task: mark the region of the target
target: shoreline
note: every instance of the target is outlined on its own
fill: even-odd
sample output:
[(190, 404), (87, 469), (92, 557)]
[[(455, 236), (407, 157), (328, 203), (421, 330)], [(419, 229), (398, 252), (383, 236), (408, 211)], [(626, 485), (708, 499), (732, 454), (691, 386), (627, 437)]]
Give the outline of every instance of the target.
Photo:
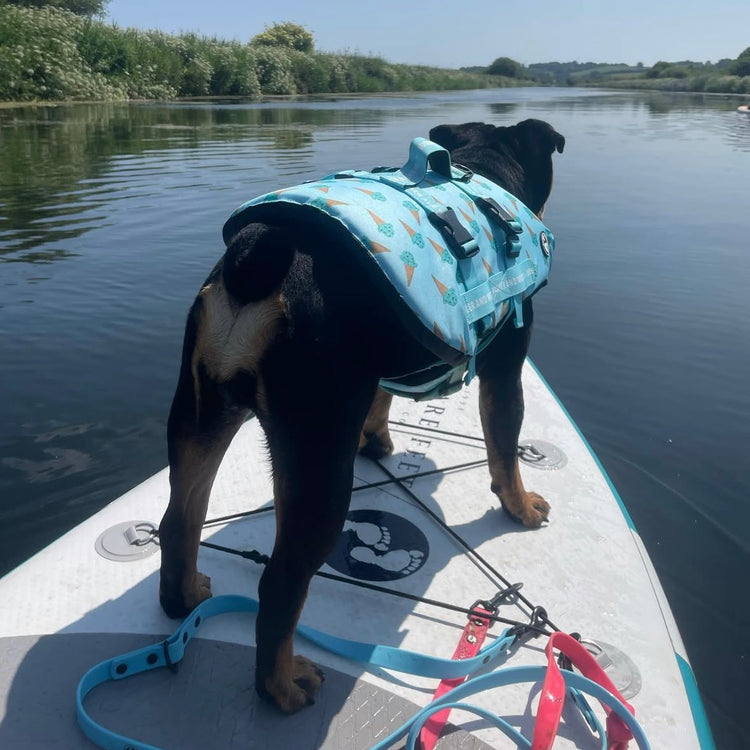
[[(154, 103), (165, 104), (188, 103), (230, 103), (259, 105), (276, 102), (307, 102), (319, 100), (370, 99), (385, 97), (406, 98), (418, 94), (426, 94), (458, 92), (473, 90), (486, 92), (487, 88), (479, 89), (428, 89), (355, 93), (351, 92), (279, 95), (264, 95), (258, 98), (243, 97), (235, 95), (214, 95), (179, 97), (169, 99), (149, 98), (112, 99), (24, 100), (0, 100), (0, 110), (21, 107), (53, 107), (92, 104), (135, 104)], [(495, 87), (499, 90), (507, 88), (577, 88), (615, 93), (632, 93), (692, 96), (720, 97), (736, 99), (744, 101), (750, 100), (750, 93), (668, 90), (653, 88), (606, 86), (586, 86), (560, 87), (543, 84), (529, 84), (524, 85)]]

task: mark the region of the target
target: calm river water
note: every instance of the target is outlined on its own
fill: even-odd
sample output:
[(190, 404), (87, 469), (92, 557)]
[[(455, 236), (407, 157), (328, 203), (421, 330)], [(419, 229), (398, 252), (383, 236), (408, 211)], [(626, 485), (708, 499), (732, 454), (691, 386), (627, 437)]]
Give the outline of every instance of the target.
[(522, 89), (262, 104), (112, 104), (0, 109), (0, 574), (6, 571), (72, 526), (166, 464), (165, 420), (176, 377), (185, 314), (194, 294), (222, 250), (220, 228), (233, 207), (255, 194), (341, 169), (403, 163), (409, 140), (439, 123), (481, 120), (507, 125), (531, 116), (548, 120), (568, 139), (564, 155), (555, 158), (556, 182), (545, 218), (559, 240), (550, 286), (538, 296), (532, 357), (592, 444), (620, 492), (649, 550), (684, 636), (720, 749), (747, 747), (743, 724), (748, 702), (750, 609), (750, 334), (750, 118), (734, 112), (738, 102), (720, 97), (650, 95), (547, 89)]

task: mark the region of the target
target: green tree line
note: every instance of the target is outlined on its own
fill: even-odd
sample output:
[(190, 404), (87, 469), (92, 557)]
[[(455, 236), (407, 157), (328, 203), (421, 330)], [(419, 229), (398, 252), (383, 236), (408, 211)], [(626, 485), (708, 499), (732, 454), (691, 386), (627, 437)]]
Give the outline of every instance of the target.
[(160, 32), (117, 27), (101, 20), (107, 0), (0, 0), (0, 101), (168, 99), (201, 96), (233, 96), (256, 98), (261, 96), (327, 93), (356, 93), (460, 89), (518, 85), (578, 85), (705, 92), (750, 93), (750, 46), (736, 58), (704, 63), (660, 61), (653, 66), (571, 62), (538, 63), (526, 66), (508, 57), (497, 57), (489, 66), (452, 70), (390, 63), (377, 57), (316, 52), (312, 33), (296, 23), (277, 23), (244, 43), (191, 34), (171, 35)]
[(182, 97), (227, 95), (254, 98), (267, 95), (460, 89), (519, 84), (513, 79), (455, 70), (388, 63), (381, 58), (315, 52), (312, 34), (301, 26), (290, 23), (273, 25), (246, 43), (209, 38), (193, 34), (169, 35), (162, 32), (120, 28), (91, 16), (104, 8), (101, 0), (57, 0), (68, 9), (37, 0), (0, 1), (0, 100), (83, 100), (168, 99)]
[(469, 72), (501, 75), (511, 79), (530, 81), (538, 85), (608, 87), (621, 88), (650, 89), (669, 91), (732, 93), (739, 94), (750, 93), (750, 46), (735, 59), (727, 58), (714, 63), (686, 61), (676, 62), (660, 61), (649, 67), (639, 63), (633, 66), (624, 63), (568, 62), (535, 63), (525, 66), (509, 57), (499, 57), (486, 67), (464, 68)]
[(709, 92), (745, 94), (750, 92), (750, 46), (735, 59), (725, 58), (715, 63), (687, 61), (672, 62), (660, 61), (649, 67), (640, 63), (634, 66), (622, 63), (614, 64), (575, 61), (564, 63), (555, 62), (532, 64), (527, 69), (527, 75), (542, 84), (569, 86), (602, 86), (618, 88), (651, 89), (670, 91)]

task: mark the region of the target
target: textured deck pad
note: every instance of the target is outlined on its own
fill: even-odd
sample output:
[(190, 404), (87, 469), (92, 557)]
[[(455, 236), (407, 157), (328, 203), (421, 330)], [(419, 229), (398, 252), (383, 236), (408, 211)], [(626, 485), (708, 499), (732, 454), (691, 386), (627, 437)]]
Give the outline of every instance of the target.
[[(253, 687), (254, 648), (223, 642), (194, 639), (187, 650), (177, 675), (162, 669), (96, 687), (85, 701), (90, 716), (108, 729), (169, 750), (204, 750), (208, 747), (266, 750), (271, 747), (301, 750), (365, 750), (398, 727), (418, 710), (416, 705), (385, 690), (326, 667), (326, 681), (315, 705), (287, 718), (260, 700)], [(56, 748), (93, 748), (77, 726), (75, 715), (75, 687), (84, 672), (100, 661), (156, 642), (152, 636), (111, 634), (62, 634), (39, 637), (0, 638), (0, 681), (5, 687), (7, 701), (0, 703), (0, 747), (30, 750)], [(441, 739), (438, 750), (458, 748), (488, 749), (486, 744), (458, 729)]]

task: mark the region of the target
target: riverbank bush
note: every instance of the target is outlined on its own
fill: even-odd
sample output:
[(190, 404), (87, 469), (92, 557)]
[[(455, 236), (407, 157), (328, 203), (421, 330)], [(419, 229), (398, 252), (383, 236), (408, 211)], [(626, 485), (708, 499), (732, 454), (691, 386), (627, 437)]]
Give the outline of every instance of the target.
[(709, 73), (698, 75), (689, 75), (685, 77), (666, 77), (654, 79), (643, 78), (622, 80), (611, 80), (605, 85), (609, 88), (636, 90), (650, 90), (668, 92), (703, 93), (750, 94), (750, 76), (739, 76), (715, 73)]
[(0, 2), (0, 100), (96, 100), (147, 99), (227, 95), (257, 98), (263, 94), (283, 94), (350, 93), (481, 88), (522, 84), (516, 80), (455, 70), (393, 64), (376, 57), (322, 53), (257, 43), (244, 44), (189, 34), (175, 36), (156, 31), (123, 28), (52, 7), (37, 8), (8, 5)]

